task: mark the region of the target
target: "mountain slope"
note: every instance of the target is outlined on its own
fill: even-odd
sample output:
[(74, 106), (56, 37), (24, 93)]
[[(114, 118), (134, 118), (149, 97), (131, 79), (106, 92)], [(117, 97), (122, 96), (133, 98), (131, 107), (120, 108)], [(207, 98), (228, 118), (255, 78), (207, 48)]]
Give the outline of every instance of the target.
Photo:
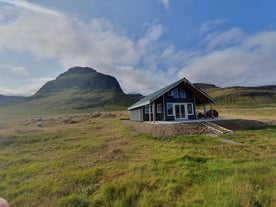
[(20, 101), (24, 99), (24, 97), (14, 96), (5, 96), (0, 94), (0, 106), (3, 106), (15, 103)]
[(68, 113), (84, 111), (90, 111), (94, 109), (105, 110), (111, 110), (124, 109), (133, 103), (132, 99), (123, 92), (118, 82), (114, 77), (100, 73), (91, 68), (85, 67), (73, 67), (60, 75), (54, 80), (48, 82), (39, 89), (36, 94), (13, 106), (5, 108), (8, 111), (13, 112), (13, 109), (16, 108), (16, 112), (24, 114), (26, 112), (29, 114), (53, 113), (64, 112)]
[(48, 82), (43, 86), (39, 90), (34, 96), (36, 98), (40, 97), (47, 96), (63, 91), (75, 89), (81, 91), (79, 92), (85, 93), (94, 91), (98, 91), (113, 90), (114, 92), (123, 93), (121, 88), (119, 84), (115, 78), (111, 76), (99, 73), (95, 70), (91, 68), (85, 67), (74, 67), (65, 72), (60, 75), (54, 80)]
[(196, 86), (200, 88), (213, 98), (214, 98), (217, 104), (228, 105), (234, 105), (261, 104), (275, 104), (276, 102), (276, 86), (274, 85), (269, 86), (249, 87), (242, 87), (238, 86), (232, 87), (220, 88), (214, 85), (210, 84), (198, 84), (197, 82)]

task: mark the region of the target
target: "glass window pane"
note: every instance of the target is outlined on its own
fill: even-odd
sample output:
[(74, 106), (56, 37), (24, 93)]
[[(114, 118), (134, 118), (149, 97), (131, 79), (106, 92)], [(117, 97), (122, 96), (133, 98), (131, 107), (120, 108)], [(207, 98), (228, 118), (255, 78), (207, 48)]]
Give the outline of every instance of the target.
[(185, 118), (185, 105), (182, 104), (181, 107), (181, 118)]
[(179, 105), (175, 105), (175, 116), (176, 118), (180, 118), (181, 116), (180, 110), (180, 106)]
[(182, 99), (186, 98), (186, 96), (185, 91), (184, 91), (180, 89), (179, 92), (179, 98), (183, 98)]
[(149, 112), (149, 105), (145, 105), (145, 113), (148, 114)]
[(173, 115), (173, 104), (169, 103), (167, 103), (167, 114), (168, 116)]
[(173, 98), (179, 98), (178, 91), (177, 87), (176, 89), (173, 90)]

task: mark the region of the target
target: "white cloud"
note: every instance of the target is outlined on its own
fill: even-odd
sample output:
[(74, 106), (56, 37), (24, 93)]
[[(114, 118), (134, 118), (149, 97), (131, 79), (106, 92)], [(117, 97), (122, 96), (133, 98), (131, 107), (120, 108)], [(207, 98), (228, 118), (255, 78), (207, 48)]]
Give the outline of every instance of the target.
[(220, 86), (231, 86), (235, 85), (250, 86), (255, 86), (267, 84), (276, 84), (276, 72), (275, 68), (276, 62), (274, 55), (276, 52), (276, 42), (274, 41), (276, 37), (276, 31), (272, 31), (270, 32), (265, 32), (253, 35), (243, 39), (243, 40), (240, 44), (220, 50), (216, 50), (209, 53), (195, 56), (191, 62), (184, 67), (182, 69), (179, 73), (179, 77), (186, 76), (194, 82), (205, 82), (214, 83)]
[[(12, 21), (3, 21), (0, 25), (0, 49), (4, 50), (7, 49), (18, 52), (27, 52), (33, 54), (38, 60), (49, 59), (56, 59), (65, 69), (77, 65), (89, 66), (94, 68), (101, 72), (104, 72), (118, 77), (122, 76), (121, 71), (117, 68), (127, 68), (129, 69), (121, 83), (125, 84), (124, 88), (130, 91), (128, 82), (131, 79), (127, 76), (137, 77), (136, 82), (151, 77), (150, 85), (159, 85), (160, 80), (158, 75), (153, 78), (153, 74), (149, 75), (149, 73), (160, 74), (164, 72), (158, 72), (158, 60), (162, 54), (162, 49), (163, 45), (159, 45), (158, 40), (164, 32), (164, 27), (159, 24), (150, 25), (145, 35), (141, 37), (137, 40), (133, 40), (126, 36), (124, 30), (106, 19), (98, 18), (92, 18), (88, 25), (74, 18), (70, 18), (64, 15), (54, 16), (44, 12), (36, 12), (39, 10), (27, 10), (15, 7), (11, 9), (4, 8), (2, 14), (9, 16), (13, 16)], [(145, 91), (145, 93), (151, 92), (152, 87), (144, 87), (140, 85)]]
[(222, 33), (218, 33), (212, 34), (207, 35), (206, 39), (207, 45), (209, 49), (220, 48), (231, 46), (242, 42), (244, 36), (244, 32), (239, 28), (231, 28), (231, 29), (226, 31)]
[(14, 74), (22, 76), (28, 76), (30, 73), (27, 68), (26, 68), (23, 66), (20, 66), (16, 67), (12, 67), (11, 70)]
[(54, 10), (45, 8), (35, 4), (31, 3), (27, 2), (29, 1), (23, 0), (0, 0), (0, 2), (2, 2), (10, 4), (26, 9), (35, 11), (40, 13), (44, 13), (49, 15), (58, 16), (60, 15), (60, 13)]
[(17, 88), (12, 88), (0, 87), (0, 94), (1, 94), (12, 96), (30, 96), (34, 94), (38, 89), (48, 81), (51, 80), (55, 79), (53, 78), (40, 78), (36, 79), (32, 79), (30, 83)]
[[(32, 4), (24, 2), (23, 6), (18, 4), (19, 1), (13, 1), (14, 6), (0, 8), (0, 49), (32, 54), (38, 60), (55, 59), (66, 69), (76, 65), (93, 67), (100, 72), (106, 73), (114, 76), (119, 80), (122, 87), (126, 92), (135, 91), (147, 94), (179, 78), (186, 77), (196, 82), (207, 82), (214, 83), (220, 86), (241, 85), (250, 85), (275, 84), (275, 72), (274, 67), (276, 63), (273, 56), (276, 52), (275, 40), (276, 36), (274, 31), (261, 33), (249, 37), (239, 28), (234, 28), (217, 32), (216, 27), (224, 24), (229, 20), (221, 19), (204, 22), (200, 30), (202, 36), (204, 32), (204, 49), (191, 51), (179, 50), (172, 44), (161, 42), (160, 38), (165, 31), (164, 25), (154, 24), (149, 26), (147, 32), (141, 37), (136, 40), (129, 38), (125, 33), (124, 29), (106, 19), (98, 18), (92, 18), (88, 24), (60, 13)], [(32, 94), (45, 83), (45, 79), (36, 79), (29, 84), (13, 91), (1, 88), (0, 93), (6, 90), (10, 93)], [(13, 72), (24, 74), (28, 73), (27, 68), (15, 68)]]
[(199, 30), (200, 33), (206, 33), (216, 29), (220, 26), (226, 24), (228, 21), (229, 20), (224, 18), (220, 18), (218, 19), (210, 20), (203, 22)]
[(170, 5), (170, 0), (162, 0), (162, 2), (165, 8), (168, 10)]
[(121, 66), (119, 67), (115, 67), (111, 70), (109, 71), (113, 71), (117, 74), (116, 79), (117, 78), (121, 85), (123, 90), (127, 92), (136, 91), (143, 94), (143, 95), (147, 95), (155, 90), (164, 86), (164, 84), (168, 84), (171, 81), (165, 73), (161, 71), (153, 71), (147, 70), (145, 71), (134, 67), (128, 66)]

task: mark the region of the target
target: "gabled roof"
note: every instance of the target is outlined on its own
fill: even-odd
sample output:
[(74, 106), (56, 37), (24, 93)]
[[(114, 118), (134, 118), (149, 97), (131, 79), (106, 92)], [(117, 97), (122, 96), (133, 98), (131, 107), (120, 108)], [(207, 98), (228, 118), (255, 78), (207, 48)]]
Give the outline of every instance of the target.
[(134, 109), (142, 106), (147, 105), (151, 103), (166, 93), (173, 89), (177, 86), (181, 84), (183, 84), (188, 88), (195, 94), (196, 102), (197, 104), (214, 103), (216, 102), (204, 92), (195, 86), (186, 79), (184, 78), (171, 84), (149, 95), (143, 98), (128, 108), (128, 110)]

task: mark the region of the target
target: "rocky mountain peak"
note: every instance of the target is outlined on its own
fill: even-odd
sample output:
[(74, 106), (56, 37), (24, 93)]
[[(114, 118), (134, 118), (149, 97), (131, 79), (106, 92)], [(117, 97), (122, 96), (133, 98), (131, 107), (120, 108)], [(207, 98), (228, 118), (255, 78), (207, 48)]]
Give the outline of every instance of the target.
[(55, 93), (59, 93), (63, 91), (73, 90), (78, 91), (81, 93), (87, 92), (88, 93), (94, 91), (99, 91), (113, 90), (118, 92), (123, 93), (123, 92), (117, 80), (112, 76), (100, 73), (93, 69), (88, 67), (82, 67), (76, 66), (78, 67), (73, 67), (69, 69), (65, 72), (60, 75), (54, 80), (48, 82), (43, 86), (40, 89), (34, 96), (42, 96), (40, 95), (46, 96)]
[(94, 73), (98, 73), (97, 72), (95, 69), (88, 67), (83, 67), (78, 66), (70, 68), (66, 71), (67, 72), (62, 73), (59, 77), (66, 75), (78, 74), (81, 75)]

